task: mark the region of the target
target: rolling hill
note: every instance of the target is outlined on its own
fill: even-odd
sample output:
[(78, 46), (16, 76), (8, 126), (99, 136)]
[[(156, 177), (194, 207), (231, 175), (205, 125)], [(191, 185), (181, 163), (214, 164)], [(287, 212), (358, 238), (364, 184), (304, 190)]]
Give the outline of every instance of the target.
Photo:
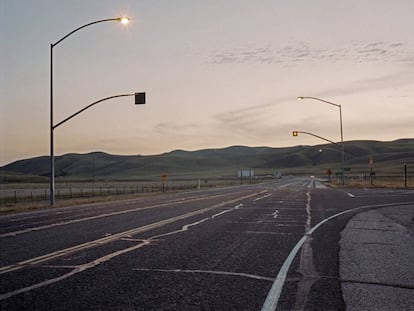
[[(86, 154), (67, 154), (55, 157), (55, 175), (58, 180), (90, 180), (92, 176), (97, 180), (124, 180), (159, 179), (160, 174), (166, 173), (173, 178), (235, 177), (240, 168), (254, 168), (257, 174), (271, 174), (276, 170), (281, 171), (285, 174), (308, 174), (323, 175), (328, 168), (338, 171), (341, 166), (341, 157), (340, 148), (332, 144), (325, 144), (313, 146), (298, 146), (282, 148), (236, 146), (219, 149), (207, 149), (195, 151), (177, 150), (158, 155), (138, 156), (113, 155), (102, 152), (94, 152)], [(414, 139), (409, 138), (390, 142), (370, 141), (345, 141), (346, 167), (353, 173), (369, 170), (369, 159), (373, 158), (375, 169), (385, 174), (399, 174), (404, 163), (414, 164)], [(43, 180), (49, 176), (49, 156), (43, 156), (14, 162), (0, 168), (2, 178), (2, 182), (12, 182), (20, 179)]]

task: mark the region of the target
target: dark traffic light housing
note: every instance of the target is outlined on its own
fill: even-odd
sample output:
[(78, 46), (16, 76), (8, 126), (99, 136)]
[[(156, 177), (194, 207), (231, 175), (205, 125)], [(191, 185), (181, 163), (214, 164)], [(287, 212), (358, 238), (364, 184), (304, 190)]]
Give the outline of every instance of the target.
[(135, 93), (135, 102), (136, 106), (138, 104), (145, 104), (146, 98), (146, 93), (144, 92), (140, 93)]

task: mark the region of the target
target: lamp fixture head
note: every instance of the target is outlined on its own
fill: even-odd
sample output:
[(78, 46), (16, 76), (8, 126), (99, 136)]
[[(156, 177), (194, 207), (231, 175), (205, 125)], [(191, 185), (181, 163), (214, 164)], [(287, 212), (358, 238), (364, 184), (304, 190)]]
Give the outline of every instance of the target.
[(118, 21), (125, 25), (129, 23), (130, 22), (130, 18), (128, 17), (120, 17), (119, 16)]

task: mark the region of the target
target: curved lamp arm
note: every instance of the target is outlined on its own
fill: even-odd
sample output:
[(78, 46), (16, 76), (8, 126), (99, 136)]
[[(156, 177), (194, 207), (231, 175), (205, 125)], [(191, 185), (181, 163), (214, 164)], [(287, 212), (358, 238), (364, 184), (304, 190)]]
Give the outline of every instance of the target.
[[(64, 123), (68, 121), (82, 112), (99, 103), (110, 99), (121, 97), (130, 96), (134, 96), (135, 94), (136, 100), (135, 104), (144, 104), (145, 102), (145, 93), (132, 93), (134, 94), (126, 94), (116, 95), (104, 98), (94, 102), (91, 104), (85, 107), (73, 114), (63, 120), (52, 127), (53, 130)], [(137, 102), (137, 97), (141, 95), (142, 97), (142, 94), (144, 94), (144, 102)]]
[(74, 33), (82, 29), (91, 25), (103, 22), (112, 21), (118, 21), (123, 23), (127, 23), (129, 22), (129, 18), (127, 17), (120, 17), (116, 18), (104, 19), (88, 23), (84, 25), (79, 27), (72, 31), (67, 34), (59, 40), (56, 42), (51, 44), (52, 47), (56, 46), (58, 44), (65, 39)]
[(299, 100), (306, 99), (311, 99), (316, 100), (327, 103), (334, 106), (338, 107), (342, 107), (341, 106), (340, 104), (337, 104), (327, 101), (326, 100), (314, 97), (310, 97), (306, 96), (307, 97), (300, 96), (296, 98)]
[(320, 136), (309, 132), (303, 131), (293, 131), (293, 136), (298, 136), (297, 133), (301, 133), (313, 136), (320, 139), (328, 142), (338, 146), (339, 144), (335, 142)]

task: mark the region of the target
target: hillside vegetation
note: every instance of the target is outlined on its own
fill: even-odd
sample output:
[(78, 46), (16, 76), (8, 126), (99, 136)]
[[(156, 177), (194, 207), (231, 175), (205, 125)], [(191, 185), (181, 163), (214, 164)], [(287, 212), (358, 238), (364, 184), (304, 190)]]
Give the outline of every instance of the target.
[[(338, 146), (330, 144), (312, 146), (298, 146), (283, 148), (257, 147), (234, 146), (220, 149), (209, 149), (194, 151), (177, 150), (158, 155), (142, 156), (129, 156), (113, 155), (101, 152), (94, 152), (86, 154), (67, 154), (55, 157), (55, 175), (59, 181), (93, 180), (144, 180), (159, 179), (161, 174), (166, 173), (169, 179), (202, 178), (217, 178), (235, 177), (240, 169), (254, 168), (256, 174), (268, 175), (280, 170), (284, 174), (305, 174), (324, 175), (328, 168), (337, 173), (341, 166), (341, 152)], [(371, 156), (374, 162), (374, 170), (379, 174), (401, 174), (404, 162), (414, 167), (414, 139), (402, 139), (391, 142), (367, 141), (350, 141), (345, 144), (347, 174), (358, 174), (369, 170), (369, 163)], [(2, 182), (31, 181), (44, 181), (49, 175), (49, 156), (43, 156), (14, 162), (0, 168)]]

